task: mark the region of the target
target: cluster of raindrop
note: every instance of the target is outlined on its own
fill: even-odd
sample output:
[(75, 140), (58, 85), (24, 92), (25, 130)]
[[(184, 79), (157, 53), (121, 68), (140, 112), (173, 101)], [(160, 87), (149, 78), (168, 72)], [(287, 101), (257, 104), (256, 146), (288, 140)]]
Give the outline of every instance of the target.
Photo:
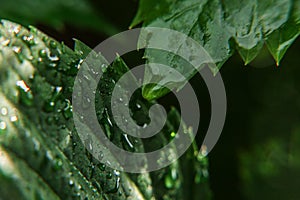
[(57, 44), (56, 42), (52, 40), (48, 41), (49, 40), (46, 36), (42, 38), (46, 45), (48, 43), (49, 48), (40, 49), (39, 52), (39, 56), (38, 61), (43, 63), (44, 64), (45, 64), (51, 68), (54, 68), (58, 66), (60, 60), (60, 56), (62, 52), (61, 52), (59, 48), (57, 48)]
[(19, 120), (18, 114), (16, 109), (13, 109), (9, 110), (6, 106), (2, 106), (1, 108), (0, 106), (0, 136), (3, 132), (4, 133), (7, 131), (8, 127), (11, 123), (14, 124), (16, 124)]
[(1, 119), (3, 117), (7, 115), (8, 113), (8, 111), (6, 107), (2, 107), (0, 111), (1, 112), (0, 125), (0, 134), (5, 132), (7, 128), (7, 126), (6, 122)]
[[(88, 199), (92, 196), (97, 196), (98, 192), (95, 188), (91, 186), (87, 179), (84, 178), (80, 172), (73, 169), (73, 164), (65, 161), (61, 155), (55, 151), (46, 149), (45, 146), (40, 143), (38, 139), (29, 133), (27, 135), (28, 142), (26, 143), (31, 146), (33, 144), (35, 155), (38, 156), (38, 160), (40, 160), (40, 164), (44, 168), (38, 168), (38, 170), (43, 170), (42, 175), (46, 181), (48, 181), (53, 187), (53, 184), (58, 183), (66, 186), (63, 188), (57, 188), (57, 192), (61, 195), (72, 195), (72, 199), (84, 199), (84, 198)], [(85, 187), (87, 190), (87, 186), (95, 194), (90, 194), (85, 191)], [(55, 179), (48, 175), (54, 173), (59, 173)], [(65, 191), (70, 191), (66, 194), (64, 194)], [(44, 157), (44, 159), (39, 159), (39, 157)], [(32, 144), (28, 141), (32, 140)], [(66, 189), (67, 186), (70, 189)]]
[(44, 106), (44, 110), (47, 112), (53, 112), (55, 108), (57, 102), (62, 92), (62, 87), (52, 87), (52, 91), (53, 90), (51, 98), (46, 102)]
[(113, 173), (109, 172), (108, 174), (107, 172), (106, 178), (109, 179), (114, 179), (114, 183), (113, 187), (108, 189), (106, 192), (107, 193), (117, 193), (119, 189), (120, 185), (120, 172), (116, 170), (113, 170)]
[[(36, 64), (36, 74), (32, 74), (30, 79), (21, 79), (15, 82), (15, 86), (17, 89), (19, 102), (23, 105), (29, 107), (36, 107), (36, 104), (41, 104), (44, 112), (39, 118), (46, 117), (46, 121), (49, 127), (53, 126), (58, 121), (63, 121), (62, 116), (66, 121), (72, 118), (72, 105), (70, 99), (66, 97), (66, 92), (72, 93), (72, 87), (68, 88), (63, 84), (67, 79), (73, 81), (83, 60), (75, 54), (73, 57), (67, 58), (68, 51), (63, 44), (58, 43), (46, 36), (40, 37), (43, 35), (34, 31), (28, 32), (22, 30), (21, 26), (12, 26), (10, 30), (21, 42), (16, 42), (9, 39), (0, 42), (8, 45), (12, 43), (13, 47), (12, 49), (21, 63), (27, 60)], [(33, 136), (29, 130), (25, 132), (28, 142), (28, 146), (32, 147), (33, 154), (39, 158), (44, 156), (43, 162), (47, 162), (42, 166), (51, 166), (50, 169), (61, 174), (66, 174), (63, 158), (49, 150), (45, 151), (43, 144), (38, 137)], [(93, 171), (96, 167), (104, 173), (107, 180), (96, 180), (93, 186), (100, 182), (109, 182), (110, 187), (104, 193), (122, 196), (123, 190), (120, 190), (121, 180), (121, 175), (119, 171), (109, 168), (109, 163), (105, 164), (100, 163), (96, 164), (92, 162), (93, 158), (89, 158), (90, 162), (90, 167)], [(0, 135), (7, 130), (10, 122), (15, 123), (19, 120), (18, 115), (11, 112), (5, 107), (0, 107)], [(74, 198), (85, 199), (84, 192), (82, 190), (83, 186), (75, 181), (79, 178), (71, 171), (68, 182), (70, 187), (74, 188)], [(39, 88), (43, 87), (44, 83), (38, 84), (31, 83), (39, 83), (35, 78), (39, 76), (52, 85), (50, 97), (46, 100), (44, 97), (40, 99)], [(66, 140), (73, 148), (80, 143), (79, 139), (72, 137), (75, 133), (68, 128), (61, 126), (58, 129), (66, 129), (65, 132), (69, 132), (69, 136)], [(80, 165), (80, 161), (73, 155), (67, 157), (73, 162), (74, 166)], [(134, 143), (124, 134), (124, 140), (130, 148), (133, 148)], [(113, 127), (113, 120), (107, 117), (105, 123), (111, 128)], [(101, 71), (106, 72), (108, 68), (106, 64), (101, 64)], [(103, 184), (96, 189), (93, 189), (95, 193), (101, 192)], [(35, 112), (33, 108), (27, 109), (23, 112)], [(53, 129), (44, 128), (46, 132), (51, 132)], [(96, 175), (91, 177), (94, 179), (99, 176)], [(110, 129), (110, 134), (115, 131)], [(84, 171), (83, 173), (84, 177), (87, 177)], [(97, 75), (97, 71), (92, 72)], [(114, 79), (111, 84), (115, 84)], [(64, 132), (63, 130), (60, 130), (59, 133)], [(90, 145), (91, 150), (94, 147)], [(8, 119), (1, 120), (6, 117)], [(47, 170), (47, 167), (42, 170)]]

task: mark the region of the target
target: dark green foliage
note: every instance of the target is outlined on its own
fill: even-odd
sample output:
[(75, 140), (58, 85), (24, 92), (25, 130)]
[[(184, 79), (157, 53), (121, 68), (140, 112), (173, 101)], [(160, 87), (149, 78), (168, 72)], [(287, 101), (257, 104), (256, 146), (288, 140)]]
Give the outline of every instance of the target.
[[(64, 199), (123, 199), (127, 198), (144, 199), (159, 198), (163, 194), (165, 199), (181, 198), (184, 193), (184, 185), (195, 181), (192, 179), (185, 183), (179, 161), (166, 168), (156, 172), (140, 174), (126, 174), (112, 169), (96, 160), (85, 148), (78, 136), (73, 124), (71, 99), (73, 83), (80, 64), (90, 50), (81, 42), (75, 40), (75, 52), (32, 27), (29, 31), (19, 25), (3, 20), (0, 29), (1, 43), (0, 66), (1, 88), (0, 93), (1, 103), (0, 140), (1, 148), (0, 179), (3, 192), (1, 197), (6, 198), (15, 190), (16, 199), (32, 199), (36, 198), (47, 199), (59, 198)], [(97, 104), (97, 111), (101, 125), (110, 127), (106, 133), (114, 143), (121, 145), (124, 149), (129, 148), (124, 139), (124, 133), (117, 128), (111, 126), (107, 120), (110, 116), (110, 95), (114, 85), (112, 80), (117, 81), (128, 69), (121, 59), (117, 58), (113, 65), (105, 69), (105, 74), (99, 86), (101, 93), (97, 94), (103, 104)], [(192, 173), (189, 177), (198, 176), (197, 183), (193, 186), (196, 188), (206, 184), (206, 175), (202, 179), (201, 170), (207, 170), (207, 165), (199, 165), (199, 163), (206, 162), (206, 158), (196, 158), (197, 147), (195, 146), (183, 157), (196, 165), (184, 166), (189, 168)], [(170, 121), (159, 135), (166, 143), (171, 137), (167, 135), (176, 130), (177, 111), (172, 110), (169, 116)], [(141, 107), (142, 112), (146, 112), (151, 104), (140, 101), (141, 96), (136, 96), (134, 101), (138, 101)], [(139, 140), (128, 150), (135, 151), (143, 151), (143, 143)], [(153, 187), (152, 182), (156, 184), (161, 187)], [(203, 195), (210, 194), (208, 189)], [(134, 139), (128, 136), (131, 141)]]
[(111, 23), (94, 8), (92, 2), (88, 0), (66, 0), (62, 1), (58, 0), (38, 0), (34, 1), (30, 0), (18, 0), (12, 1), (0, 0), (0, 18), (4, 18), (13, 21), (17, 22), (23, 25), (36, 25), (42, 23), (56, 29), (64, 29), (66, 24), (71, 24), (76, 27), (80, 27), (86, 29), (102, 32), (108, 35), (114, 34), (118, 33), (118, 28)]
[[(181, 158), (167, 167), (151, 173), (133, 174), (113, 170), (93, 157), (85, 148), (74, 126), (72, 106), (72, 94), (74, 81), (80, 65), (92, 49), (76, 39), (73, 50), (30, 26), (29, 30), (17, 24), (3, 20), (0, 26), (0, 199), (155, 199), (209, 199), (213, 197), (208, 181), (208, 160), (206, 156), (199, 153), (199, 148), (195, 141)], [(268, 49), (278, 65), (300, 33), (300, 0), (177, 0), (140, 0), (137, 13), (131, 25), (131, 29), (142, 22), (144, 27), (153, 26), (173, 29), (186, 34), (200, 43), (212, 57), (218, 68), (215, 74), (236, 50), (247, 65), (261, 54), (262, 49)], [(282, 79), (277, 83), (263, 77), (249, 81), (258, 99), (252, 98), (259, 109), (246, 113), (250, 121), (245, 122), (253, 140), (245, 142), (251, 146), (239, 147), (238, 159), (240, 183), (237, 187), (246, 199), (259, 199), (276, 198), (295, 199), (299, 198), (299, 181), (295, 177), (299, 177), (299, 135), (300, 131), (298, 123), (299, 98), (298, 69), (288, 74), (290, 80)], [(50, 0), (44, 1), (0, 1), (0, 18), (7, 18), (26, 25), (39, 23), (62, 30), (65, 23), (111, 35), (119, 31), (93, 8), (92, 1), (69, 0), (65, 1)], [(180, 114), (174, 107), (169, 111), (166, 125), (154, 138), (145, 140), (139, 139), (129, 136), (117, 127), (112, 119), (110, 104), (110, 96), (115, 83), (128, 69), (124, 61), (118, 56), (111, 66), (100, 67), (104, 74), (96, 94), (96, 109), (99, 122), (112, 142), (123, 149), (134, 152), (147, 152), (161, 147), (170, 142), (175, 135), (179, 125)], [(140, 125), (149, 123), (148, 112), (155, 99), (167, 94), (169, 90), (162, 89), (154, 91), (149, 87), (135, 93), (131, 100), (130, 107), (133, 119)], [(187, 62), (169, 53), (146, 49), (144, 57), (149, 62), (156, 62), (165, 64), (183, 72)], [(232, 163), (225, 163), (227, 169), (217, 169), (224, 173), (230, 173)], [(95, 53), (95, 62), (105, 63), (101, 55)], [(184, 134), (192, 134), (192, 128), (184, 124)], [(279, 108), (283, 104), (273, 105), (274, 98), (290, 108)], [(175, 146), (170, 154), (176, 154)], [(177, 83), (179, 90), (183, 84)], [(255, 85), (257, 79), (261, 85)], [(150, 72), (145, 76), (152, 77)], [(296, 58), (292, 63), (298, 63)]]
[[(247, 66), (259, 53), (265, 42), (278, 65), (287, 49), (300, 34), (300, 23), (299, 0), (261, 0), (263, 1), (249, 0), (244, 1), (236, 0), (226, 0), (222, 1), (216, 0), (205, 0), (201, 1), (195, 0), (184, 1), (150, 0), (141, 0), (138, 12), (132, 23), (132, 27), (142, 22), (144, 27), (153, 27), (169, 28), (184, 33), (200, 43), (213, 59), (218, 68), (222, 66), (236, 49)], [(155, 51), (147, 50), (144, 55), (150, 63), (161, 62), (165, 63), (181, 72), (183, 65), (179, 59), (175, 59), (170, 53), (162, 52), (158, 55)], [(144, 96), (149, 99), (162, 97), (166, 92), (148, 89), (144, 91)], [(145, 76), (152, 76), (151, 72), (147, 71)], [(155, 10), (150, 13), (149, 10)], [(212, 72), (217, 73), (215, 69)]]

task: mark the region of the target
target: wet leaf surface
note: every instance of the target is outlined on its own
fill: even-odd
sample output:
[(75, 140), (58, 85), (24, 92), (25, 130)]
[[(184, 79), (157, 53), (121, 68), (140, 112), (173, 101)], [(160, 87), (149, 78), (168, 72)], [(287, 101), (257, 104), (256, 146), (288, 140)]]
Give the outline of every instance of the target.
[[(211, 57), (219, 69), (233, 53), (236, 49), (246, 64), (250, 63), (257, 56), (264, 45), (265, 41), (272, 55), (278, 64), (286, 51), (300, 33), (299, 24), (299, 0), (270, 0), (256, 1), (248, 0), (244, 1), (234, 0), (227, 0), (221, 1), (217, 0), (207, 1), (189, 0), (191, 1), (174, 1), (170, 0), (158, 1), (140, 0), (140, 6), (132, 25), (132, 27), (142, 22), (144, 27), (154, 27), (169, 28), (183, 33), (192, 38), (201, 44)], [(180, 59), (176, 58), (169, 52), (162, 52), (158, 53), (152, 50), (145, 50), (145, 57), (149, 63), (161, 62), (170, 66), (182, 73), (186, 75), (183, 69), (187, 66)], [(146, 99), (156, 99), (168, 93), (162, 86), (160, 89), (149, 88), (145, 88), (143, 92)], [(154, 75), (150, 70), (145, 72), (145, 77), (152, 77)], [(182, 83), (178, 83), (175, 89), (182, 87)], [(167, 77), (161, 77), (160, 83), (164, 81)], [(142, 40), (147, 40), (147, 38), (139, 38)], [(155, 12), (148, 12), (149, 9)], [(213, 70), (214, 73), (218, 72)]]
[[(107, 164), (101, 163), (89, 153), (85, 146), (94, 148), (90, 140), (84, 146), (75, 128), (73, 120), (72, 101), (73, 84), (80, 65), (91, 49), (79, 41), (75, 41), (75, 47), (74, 51), (37, 30), (33, 26), (29, 30), (17, 24), (7, 21), (2, 21), (0, 28), (0, 81), (1, 85), (0, 94), (0, 166), (1, 198), (8, 199), (12, 192), (16, 199), (161, 199), (162, 191), (165, 199), (172, 199), (182, 197), (184, 190), (181, 186), (189, 183), (183, 181), (186, 177), (181, 176), (182, 173), (179, 160), (170, 166), (155, 172), (139, 174), (124, 173), (110, 168)], [(116, 127), (112, 120), (110, 108), (110, 95), (115, 83), (128, 69), (120, 57), (110, 66), (99, 65), (99, 69), (105, 72), (102, 80), (99, 85), (100, 90), (96, 94), (99, 98), (96, 108), (100, 124), (106, 128), (106, 133), (112, 142), (129, 151), (140, 152), (153, 148), (148, 141), (142, 141), (129, 136)], [(177, 111), (172, 110), (169, 115), (167, 124), (158, 136), (162, 145), (168, 143), (176, 130)], [(141, 94), (137, 94), (132, 101), (132, 109), (137, 116), (146, 116), (152, 103), (142, 98)], [(207, 166), (197, 164), (184, 167), (190, 167), (192, 171), (201, 169), (205, 170)], [(137, 124), (147, 123), (147, 117), (135, 117)], [(102, 57), (95, 55), (95, 63), (103, 63)], [(188, 156), (192, 163), (197, 163), (195, 156), (190, 157), (190, 153), (183, 156)], [(83, 102), (88, 107), (88, 100), (83, 97)], [(176, 154), (176, 147), (169, 153)], [(206, 158), (202, 157), (200, 162), (205, 162)], [(156, 185), (164, 185), (163, 190)], [(197, 148), (188, 150), (193, 153)], [(207, 186), (207, 180), (202, 183)]]

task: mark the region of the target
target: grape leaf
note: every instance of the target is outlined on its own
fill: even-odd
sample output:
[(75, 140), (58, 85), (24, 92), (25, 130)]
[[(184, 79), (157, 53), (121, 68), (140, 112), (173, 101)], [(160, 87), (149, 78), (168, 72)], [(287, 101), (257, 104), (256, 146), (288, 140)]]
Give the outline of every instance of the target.
[(291, 16), (287, 22), (280, 27), (280, 28), (269, 35), (266, 41), (268, 48), (272, 55), (275, 59), (278, 65), (283, 57), (287, 50), (292, 44), (300, 34), (300, 1), (295, 1), (294, 4), (293, 8), (291, 12)]
[[(151, 1), (151, 8), (149, 5), (150, 0), (140, 0), (139, 10), (131, 25), (134, 26), (143, 21), (143, 27), (159, 27), (172, 29), (184, 33), (201, 44), (211, 57), (219, 69), (233, 53), (236, 49), (246, 64), (250, 63), (259, 53), (266, 41), (270, 51), (277, 63), (279, 63), (287, 49), (297, 37), (300, 33), (299, 28), (299, 0), (269, 0), (257, 1), (247, 0), (243, 1), (235, 0), (227, 0), (221, 1), (217, 0), (207, 1), (190, 0), (186, 1)], [(154, 63), (162, 60), (170, 66), (182, 73), (182, 62), (165, 52), (160, 54), (156, 53), (152, 50), (145, 50), (145, 57), (149, 63)], [(146, 88), (144, 92), (145, 98), (154, 99), (158, 98), (167, 92), (156, 91)], [(158, 8), (164, 12), (155, 12), (155, 17), (147, 11), (153, 8)], [(145, 77), (153, 77), (152, 71), (145, 71)], [(147, 38), (141, 37), (140, 40), (147, 40)], [(181, 88), (176, 85), (176, 89)]]

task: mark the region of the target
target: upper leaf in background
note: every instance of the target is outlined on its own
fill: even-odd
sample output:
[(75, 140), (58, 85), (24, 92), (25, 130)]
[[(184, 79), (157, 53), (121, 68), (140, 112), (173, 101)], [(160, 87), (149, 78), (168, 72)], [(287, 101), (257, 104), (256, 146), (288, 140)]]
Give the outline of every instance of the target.
[[(139, 10), (131, 25), (131, 27), (143, 22), (143, 26), (150, 26), (174, 29), (187, 35), (199, 42), (210, 55), (219, 69), (232, 54), (235, 49), (238, 51), (246, 65), (258, 55), (266, 40), (271, 53), (278, 64), (287, 49), (300, 33), (300, 29), (299, 22), (300, 18), (299, 13), (299, 0), (264, 0), (260, 1), (252, 0), (226, 0), (222, 1), (216, 0), (197, 0), (179, 1), (165, 0), (161, 1), (157, 0), (140, 0)], [(151, 50), (145, 50), (145, 58), (150, 62), (154, 62), (162, 61), (167, 63), (176, 69), (182, 67), (180, 61), (167, 53), (158, 54)], [(150, 94), (155, 91), (148, 90), (146, 96), (152, 96), (159, 97), (159, 94)], [(144, 74), (150, 78), (153, 74)], [(154, 12), (149, 12), (149, 10), (154, 10)]]
[(103, 16), (96, 12), (91, 4), (88, 0), (62, 0), (64, 1), (56, 0), (38, 0), (34, 1), (30, 0), (18, 0), (12, 1), (0, 0), (0, 18), (7, 19), (17, 22), (23, 25), (35, 25), (40, 23), (51, 26), (56, 29), (62, 28), (64, 25), (64, 23), (68, 23), (78, 27), (86, 28), (104, 33), (107, 35), (111, 35), (115, 34), (119, 32), (118, 28), (111, 23)]
[(278, 66), (280, 61), (283, 57), (287, 50), (292, 44), (300, 34), (300, 2), (299, 0), (295, 0), (293, 8), (291, 12), (289, 20), (283, 25), (278, 29), (268, 36), (266, 42), (270, 52), (275, 59)]

